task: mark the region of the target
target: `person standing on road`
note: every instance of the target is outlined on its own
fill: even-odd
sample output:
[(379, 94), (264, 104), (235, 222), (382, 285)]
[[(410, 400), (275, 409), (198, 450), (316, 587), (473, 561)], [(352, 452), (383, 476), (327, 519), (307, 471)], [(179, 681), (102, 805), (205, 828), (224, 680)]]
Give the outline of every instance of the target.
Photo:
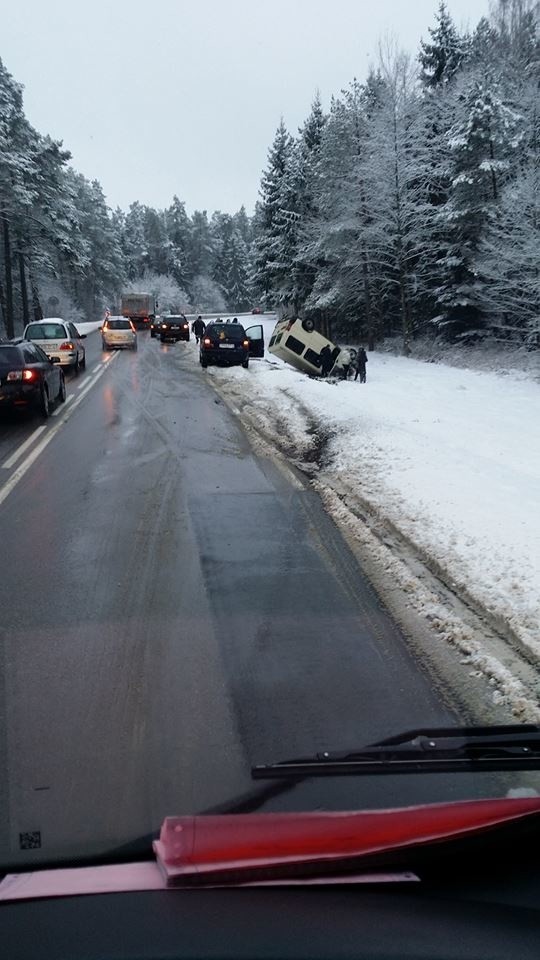
[(194, 334), (198, 344), (203, 335), (206, 329), (206, 326), (200, 315), (199, 315), (192, 325), (192, 331)]
[(333, 365), (332, 351), (327, 344), (320, 352), (321, 368), (321, 377), (327, 377)]
[(362, 347), (360, 347), (356, 359), (356, 371), (354, 379), (356, 381), (360, 376), (360, 383), (366, 383), (366, 363), (368, 362), (368, 358), (365, 349)]

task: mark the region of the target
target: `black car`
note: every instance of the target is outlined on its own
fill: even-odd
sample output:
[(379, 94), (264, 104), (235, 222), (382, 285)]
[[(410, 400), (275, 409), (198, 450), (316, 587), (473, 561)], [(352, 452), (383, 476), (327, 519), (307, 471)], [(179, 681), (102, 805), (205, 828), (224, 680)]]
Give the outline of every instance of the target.
[(182, 340), (189, 341), (190, 337), (190, 329), (188, 321), (186, 317), (182, 315), (175, 315), (162, 318), (158, 331), (161, 342)]
[(157, 317), (152, 317), (150, 324), (150, 335), (152, 339), (159, 335), (159, 329), (161, 325), (162, 320), (161, 316)]
[(66, 391), (63, 371), (59, 365), (52, 362), (38, 345), (30, 341), (0, 341), (0, 410), (8, 408), (12, 409), (21, 408), (33, 409), (48, 417), (52, 405), (57, 402), (64, 402), (66, 398)]
[(253, 326), (246, 329), (238, 322), (215, 322), (208, 324), (200, 343), (200, 364), (204, 368), (211, 364), (228, 365), (241, 365), (247, 369), (250, 357), (262, 358), (264, 354), (264, 339), (262, 325)]

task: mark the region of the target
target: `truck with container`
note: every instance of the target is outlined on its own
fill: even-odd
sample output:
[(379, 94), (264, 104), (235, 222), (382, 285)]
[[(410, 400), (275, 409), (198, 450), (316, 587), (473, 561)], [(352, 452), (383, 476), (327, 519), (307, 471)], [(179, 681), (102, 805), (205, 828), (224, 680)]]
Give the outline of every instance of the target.
[(122, 316), (130, 319), (136, 328), (141, 329), (150, 329), (151, 323), (155, 316), (158, 305), (156, 298), (151, 293), (135, 293), (127, 292), (122, 294), (120, 313)]

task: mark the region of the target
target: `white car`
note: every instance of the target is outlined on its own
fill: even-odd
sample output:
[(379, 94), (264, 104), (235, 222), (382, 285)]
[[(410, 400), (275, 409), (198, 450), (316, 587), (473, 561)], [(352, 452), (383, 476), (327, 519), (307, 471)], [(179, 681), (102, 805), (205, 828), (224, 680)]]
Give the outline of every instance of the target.
[(102, 346), (104, 350), (125, 348), (137, 350), (137, 335), (135, 327), (132, 321), (128, 318), (120, 316), (109, 316), (104, 322), (101, 328), (102, 342)]
[(59, 318), (46, 318), (41, 321), (28, 323), (23, 334), (25, 340), (31, 341), (39, 346), (52, 362), (64, 367), (70, 367), (76, 372), (85, 367), (85, 348), (82, 342), (86, 335), (80, 335), (75, 325), (71, 322), (67, 322)]
[(297, 319), (283, 319), (277, 322), (271, 337), (268, 350), (297, 369), (312, 375), (320, 375), (322, 366), (321, 351), (327, 347), (330, 353), (329, 361), (331, 365), (328, 371), (330, 375), (343, 375), (345, 365), (355, 358), (356, 350), (344, 351), (314, 329), (314, 323), (310, 320)]

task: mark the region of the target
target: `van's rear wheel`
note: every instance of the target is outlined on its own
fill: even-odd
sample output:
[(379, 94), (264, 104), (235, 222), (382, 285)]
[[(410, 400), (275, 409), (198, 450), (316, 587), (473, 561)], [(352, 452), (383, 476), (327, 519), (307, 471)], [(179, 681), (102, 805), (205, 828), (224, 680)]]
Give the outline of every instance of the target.
[(311, 319), (304, 319), (302, 322), (302, 328), (307, 332), (312, 332), (314, 329), (315, 325), (313, 320)]

